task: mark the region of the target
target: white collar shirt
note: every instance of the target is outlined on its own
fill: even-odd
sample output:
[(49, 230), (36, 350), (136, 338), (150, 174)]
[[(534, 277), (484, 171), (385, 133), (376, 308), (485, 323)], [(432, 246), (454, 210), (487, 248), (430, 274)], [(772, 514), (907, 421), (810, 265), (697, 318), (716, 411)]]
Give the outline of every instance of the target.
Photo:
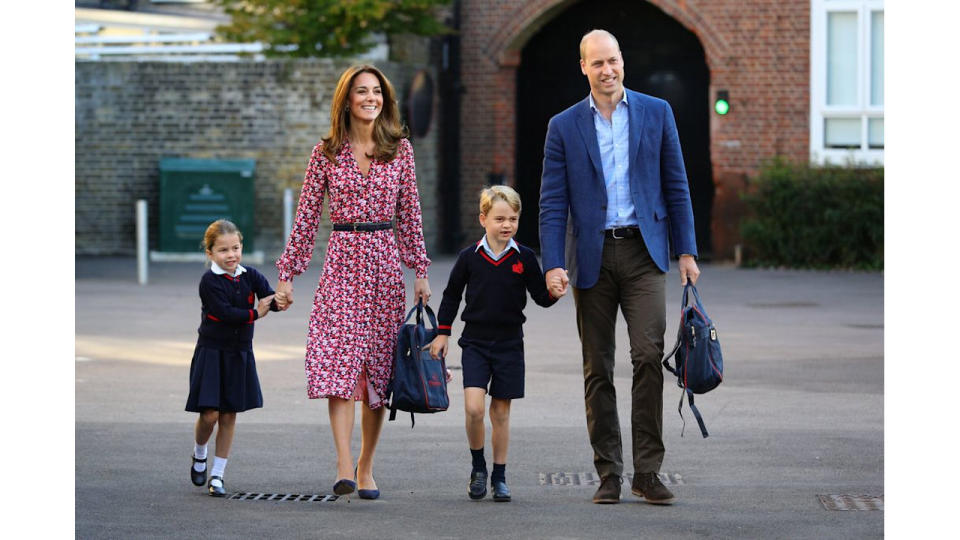
[(225, 274), (235, 278), (246, 271), (246, 270), (243, 266), (238, 264), (236, 272), (234, 274), (230, 274), (225, 270), (220, 267), (215, 262), (211, 261), (211, 271), (216, 274), (219, 275)]
[(510, 239), (502, 252), (498, 254), (495, 254), (488, 243), (486, 234), (485, 234), (475, 249), (476, 251), (482, 248), (494, 261), (498, 260), (512, 249), (519, 251), (518, 245), (512, 237)]

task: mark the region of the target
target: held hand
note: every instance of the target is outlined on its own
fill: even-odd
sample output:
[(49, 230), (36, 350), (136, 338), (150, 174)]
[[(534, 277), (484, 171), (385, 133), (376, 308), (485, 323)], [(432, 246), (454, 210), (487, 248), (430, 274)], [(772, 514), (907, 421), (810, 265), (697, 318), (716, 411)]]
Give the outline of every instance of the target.
[(430, 353), (432, 358), (436, 360), (446, 357), (448, 345), (448, 336), (444, 335), (437, 335), (430, 345)]
[(258, 317), (261, 318), (265, 317), (270, 311), (271, 302), (275, 299), (275, 295), (270, 295), (260, 299), (257, 306)]
[(695, 259), (692, 255), (681, 255), (678, 264), (681, 280), (681, 285), (685, 286), (688, 279), (695, 285), (700, 273), (698, 266)]
[(548, 289), (551, 295), (556, 298), (559, 298), (565, 295), (566, 293), (563, 286), (562, 280), (559, 275), (554, 275), (549, 282)]
[(431, 292), (428, 280), (427, 278), (418, 278), (415, 280), (414, 293), (414, 304), (422, 300), (423, 304), (426, 305), (431, 297)]
[(275, 293), (278, 307), (282, 311), (286, 311), (293, 302), (292, 294), (293, 292), (293, 288), (292, 281), (278, 281)]
[[(550, 270), (546, 273), (545, 278), (547, 287), (553, 292), (555, 296), (561, 296), (566, 293), (569, 280), (565, 269), (557, 267)], [(554, 281), (559, 279), (558, 288), (554, 289)]]
[(279, 310), (283, 311), (289, 306), (289, 302), (288, 298), (285, 293), (277, 292), (275, 295), (275, 299)]
[(450, 369), (446, 369), (446, 382), (448, 382), (452, 381), (453, 375), (451, 370)]

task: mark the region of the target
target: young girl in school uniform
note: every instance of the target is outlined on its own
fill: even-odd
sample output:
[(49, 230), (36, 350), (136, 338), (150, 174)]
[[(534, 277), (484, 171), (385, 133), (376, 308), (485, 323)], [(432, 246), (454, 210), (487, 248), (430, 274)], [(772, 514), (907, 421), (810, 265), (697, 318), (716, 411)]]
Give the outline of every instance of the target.
[[(233, 437), (237, 412), (262, 407), (262, 398), (252, 347), (255, 321), (278, 309), (274, 300), (274, 293), (265, 277), (254, 268), (241, 266), (242, 250), (242, 234), (232, 222), (221, 219), (208, 226), (202, 241), (211, 266), (200, 279), (199, 290), (202, 305), (198, 339), (190, 367), (190, 385), (186, 411), (199, 413), (195, 428), (195, 445), (190, 474), (194, 485), (203, 486), (206, 482), (210, 496), (222, 497), (226, 494), (223, 477)], [(207, 483), (207, 444), (215, 426), (219, 426), (213, 467)]]

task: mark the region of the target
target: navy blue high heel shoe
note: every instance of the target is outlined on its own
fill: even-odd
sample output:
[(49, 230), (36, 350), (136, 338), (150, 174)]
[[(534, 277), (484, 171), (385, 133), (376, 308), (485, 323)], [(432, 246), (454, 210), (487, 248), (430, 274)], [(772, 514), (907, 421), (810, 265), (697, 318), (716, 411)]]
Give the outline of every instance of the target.
[[(366, 499), (371, 500), (379, 498), (380, 494), (379, 489), (357, 489), (358, 496), (362, 499)], [(355, 468), (355, 479), (357, 479), (357, 468)]]
[(356, 484), (354, 481), (346, 479), (339, 479), (334, 485), (333, 490), (335, 494), (339, 496), (346, 495), (350, 494), (354, 492), (356, 488)]
[(362, 499), (370, 499), (370, 500), (379, 498), (380, 494), (379, 489), (358, 489), (358, 496)]

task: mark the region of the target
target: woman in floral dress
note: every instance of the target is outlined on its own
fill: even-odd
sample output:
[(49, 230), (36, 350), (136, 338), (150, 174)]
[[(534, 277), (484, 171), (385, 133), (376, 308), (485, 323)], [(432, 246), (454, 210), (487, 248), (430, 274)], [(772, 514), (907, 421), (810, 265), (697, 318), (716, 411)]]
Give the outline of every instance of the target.
[[(325, 193), (333, 227), (309, 323), (305, 365), (309, 399), (328, 398), (330, 421), (337, 453), (337, 479), (333, 492), (346, 495), (358, 487), (361, 498), (375, 498), (380, 495), (373, 478), (373, 459), (383, 422), (386, 388), (390, 379), (397, 334), (406, 303), (401, 261), (416, 272), (414, 301), (430, 299), (427, 269), (430, 263), (424, 245), (413, 150), (400, 124), (393, 86), (375, 66), (363, 65), (350, 67), (341, 76), (333, 97), (329, 135), (314, 148), (306, 173), (295, 222), (285, 249), (276, 263), (279, 279), (276, 298), (282, 310), (292, 302), (292, 279), (305, 271), (311, 258)], [(355, 400), (367, 405), (361, 408), (362, 445), (355, 469), (350, 444), (355, 415)]]

